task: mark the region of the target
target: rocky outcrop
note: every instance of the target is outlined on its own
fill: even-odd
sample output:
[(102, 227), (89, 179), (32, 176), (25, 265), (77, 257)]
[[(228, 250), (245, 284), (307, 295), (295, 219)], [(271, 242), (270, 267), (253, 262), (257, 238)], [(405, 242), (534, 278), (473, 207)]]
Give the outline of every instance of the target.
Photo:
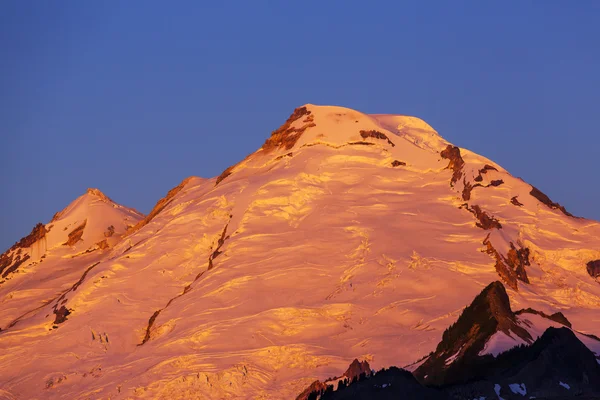
[(489, 234), (484, 240), (482, 245), (486, 246), (485, 252), (494, 257), (496, 261), (495, 268), (499, 275), (505, 283), (515, 290), (518, 290), (517, 280), (520, 280), (526, 283), (529, 283), (525, 267), (530, 265), (529, 256), (530, 250), (524, 247), (516, 248), (512, 242), (510, 244), (510, 249), (505, 257), (494, 248), (489, 238)]
[(363, 139), (372, 138), (382, 140), (386, 140), (388, 144), (395, 148), (395, 144), (383, 133), (375, 130), (360, 130), (359, 132), (361, 136)]
[(449, 398), (442, 390), (433, 388), (426, 387), (421, 385), (410, 372), (396, 367), (391, 367), (379, 371), (370, 377), (352, 382), (347, 385), (342, 385), (336, 390), (327, 390), (318, 397), (318, 393), (314, 392), (313, 399), (330, 400), (369, 400), (373, 399), (392, 400), (400, 399), (405, 400), (449, 400)]
[(78, 241), (82, 240), (82, 238), (87, 221), (87, 219), (82, 222), (83, 223), (78, 226), (72, 231), (68, 234), (68, 237), (67, 241), (62, 245), (67, 246), (71, 246), (75, 245)]
[(507, 254), (506, 258), (504, 258), (505, 262), (510, 266), (515, 273), (518, 279), (526, 283), (530, 283), (527, 276), (525, 267), (530, 265), (529, 257), (530, 251), (528, 248), (524, 247), (517, 249), (511, 241), (510, 245), (510, 249)]
[(86, 192), (87, 193), (93, 195), (97, 197), (102, 201), (108, 203), (113, 203), (115, 202), (103, 193), (103, 192), (96, 188), (88, 188)]
[(167, 194), (167, 195), (159, 200), (148, 215), (134, 226), (127, 230), (126, 234), (129, 235), (139, 230), (149, 223), (150, 221), (170, 204), (173, 199), (185, 186), (193, 177), (188, 177), (182, 181), (179, 185), (171, 189)]
[(515, 312), (515, 315), (528, 314), (533, 314), (541, 316), (544, 318), (557, 322), (561, 324), (570, 328), (573, 326), (568, 319), (561, 312), (557, 312), (553, 314), (548, 315), (543, 312), (535, 310), (531, 308), (526, 309), (522, 309)]
[(44, 238), (49, 231), (43, 223), (37, 223), (28, 235), (22, 238), (1, 255), (0, 256), (0, 273), (4, 279), (6, 277), (11, 273), (17, 270), (19, 266), (25, 262), (30, 258), (30, 254), (24, 254), (23, 250), (27, 249), (40, 240)]
[(67, 320), (67, 316), (71, 314), (71, 311), (64, 306), (64, 305), (59, 308), (60, 309), (54, 310), (55, 317), (54, 324), (57, 325), (62, 323), (66, 321)]
[(593, 260), (595, 261), (590, 261), (586, 264), (586, 268), (588, 273), (592, 278), (596, 278), (600, 277), (600, 260)]
[(312, 383), (301, 393), (296, 397), (296, 400), (308, 400), (317, 399), (317, 397), (323, 394), (331, 386), (321, 382), (321, 381), (317, 380)]
[[(230, 236), (226, 236), (227, 229), (228, 227), (228, 223), (224, 228), (219, 239), (218, 238), (217, 246), (214, 251), (213, 251), (209, 257), (208, 264), (208, 270), (210, 270), (214, 267), (213, 262), (222, 252), (220, 250), (224, 243), (229, 237)], [(232, 215), (230, 215), (230, 220), (232, 217)]]
[[(313, 121), (313, 117), (310, 111), (305, 107), (298, 107), (294, 111), (282, 126), (272, 132), (270, 137), (265, 142), (262, 147), (264, 152), (268, 153), (276, 149), (284, 149), (288, 150), (294, 147), (297, 141), (307, 128), (316, 126)], [(298, 128), (291, 126), (293, 123), (303, 117), (305, 117), (302, 126)]]
[[(532, 345), (518, 346), (495, 357), (491, 355), (477, 356), (461, 364), (461, 369), (455, 374), (446, 374), (441, 384), (430, 385), (419, 383), (410, 372), (394, 367), (380, 370), (371, 376), (347, 384), (343, 383), (334, 391), (332, 387), (314, 386), (315, 391), (302, 399), (338, 400), (343, 399), (416, 399), (447, 400), (498, 399), (510, 400), (531, 399), (596, 399), (600, 398), (600, 368), (594, 355), (575, 335), (570, 329), (549, 327)], [(425, 376), (429, 377), (438, 372), (431, 368)], [(456, 363), (458, 359), (450, 364), (449, 369)]]
[(112, 237), (114, 234), (115, 233), (115, 229), (113, 225), (109, 225), (111, 226), (107, 227), (107, 231), (104, 232), (104, 237)]
[(476, 226), (480, 228), (485, 230), (496, 229), (501, 229), (502, 227), (499, 221), (492, 216), (490, 216), (477, 205), (469, 206), (468, 204), (464, 204), (459, 208), (464, 208), (473, 214), (477, 218), (478, 222), (476, 222)]
[(371, 369), (369, 364), (366, 360), (362, 362), (355, 358), (343, 375), (349, 379), (350, 383), (351, 382), (356, 379), (357, 379), (362, 375), (368, 376), (371, 375)]
[(529, 194), (531, 195), (551, 209), (557, 209), (564, 213), (566, 216), (574, 217), (574, 215), (570, 213), (566, 210), (564, 206), (563, 206), (558, 203), (553, 202), (549, 197), (538, 189), (532, 185), (532, 189)]
[(462, 176), (462, 169), (465, 163), (461, 156), (460, 149), (456, 146), (448, 145), (444, 150), (440, 152), (441, 157), (449, 160), (449, 164), (447, 165), (446, 169), (452, 169), (453, 173), (451, 180), (452, 185), (456, 183)]
[(529, 343), (533, 342), (533, 338), (525, 329), (518, 325), (515, 316), (510, 307), (510, 301), (503, 284), (498, 280), (488, 285), (461, 314), (457, 321), (444, 332), (441, 340), (434, 353), (427, 358), (414, 372), (418, 380), (427, 384), (442, 385), (451, 382), (460, 382), (468, 379), (469, 375), (465, 374), (466, 366), (473, 362), (480, 357), (479, 353), (484, 349), (486, 343), (493, 334), (500, 331), (510, 335), (516, 335)]
[(518, 200), (518, 196), (513, 196), (510, 201), (512, 204), (517, 206), (521, 207), (524, 205)]

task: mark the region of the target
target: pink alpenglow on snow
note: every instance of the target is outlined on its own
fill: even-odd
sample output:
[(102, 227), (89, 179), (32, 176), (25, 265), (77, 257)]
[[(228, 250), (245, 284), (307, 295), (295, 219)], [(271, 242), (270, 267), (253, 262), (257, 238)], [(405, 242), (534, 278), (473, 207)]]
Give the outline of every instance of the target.
[[(598, 333), (600, 296), (595, 260), (600, 260), (600, 223), (572, 216), (545, 195), (485, 157), (451, 144), (422, 119), (400, 115), (371, 115), (347, 108), (306, 104), (271, 134), (265, 133), (266, 144), (216, 178), (189, 178), (161, 200), (149, 217), (115, 203), (96, 189), (87, 191), (26, 240), (0, 256), (3, 272), (0, 285), (0, 389), (7, 398), (294, 398), (314, 381), (340, 375), (354, 359), (366, 361), (371, 369), (415, 363), (435, 349), (444, 331), (491, 281), (503, 281), (513, 310), (530, 308), (552, 315), (560, 310), (578, 330), (578, 335)], [(559, 324), (534, 314), (520, 314), (514, 323), (537, 337), (543, 332), (540, 327)], [(481, 351), (493, 354), (522, 340), (499, 331)]]

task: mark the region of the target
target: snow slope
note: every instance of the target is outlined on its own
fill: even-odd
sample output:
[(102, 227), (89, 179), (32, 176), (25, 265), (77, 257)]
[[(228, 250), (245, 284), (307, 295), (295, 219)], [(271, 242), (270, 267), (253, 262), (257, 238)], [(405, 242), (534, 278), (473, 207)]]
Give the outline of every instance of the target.
[[(549, 314), (560, 310), (583, 333), (599, 333), (600, 285), (586, 273), (586, 262), (600, 258), (600, 223), (571, 217), (530, 195), (532, 187), (491, 161), (465, 149), (459, 149), (463, 164), (440, 155), (450, 144), (422, 120), (408, 116), (368, 115), (347, 108), (307, 105), (299, 110), (258, 150), (214, 179), (189, 178), (162, 203), (159, 212), (104, 251), (81, 255), (90, 259), (61, 258), (55, 267), (83, 272), (66, 280), (48, 277), (48, 286), (62, 297), (34, 310), (27, 303), (13, 307), (24, 315), (15, 326), (0, 331), (0, 390), (24, 398), (293, 398), (313, 381), (336, 375), (355, 358), (368, 360), (372, 368), (413, 363), (434, 349), (445, 329), (487, 284), (499, 278), (498, 267), (511, 282), (512, 309), (531, 307)], [(24, 275), (18, 290), (24, 293), (36, 293), (41, 283)], [(474, 205), (502, 226), (484, 229)], [(97, 239), (84, 235), (84, 242), (74, 245), (79, 252), (89, 248)], [(518, 258), (527, 277), (507, 265)], [(55, 324), (58, 308), (70, 311), (65, 320)], [(511, 256), (511, 242), (516, 250), (528, 249), (527, 264), (523, 253)], [(1, 285), (3, 299), (16, 291)], [(465, 201), (465, 186), (482, 185), (471, 188)]]
[(9, 325), (17, 322), (20, 317), (45, 304), (73, 285), (81, 276), (84, 270), (90, 265), (101, 260), (109, 249), (117, 243), (128, 227), (138, 222), (144, 216), (135, 210), (116, 204), (97, 189), (88, 189), (86, 193), (79, 197), (61, 211), (55, 214), (51, 222), (45, 225), (39, 225), (39, 229), (44, 232), (43, 237), (32, 239), (33, 243), (25, 247), (15, 246), (7, 252), (9, 256), (17, 252), (28, 259), (11, 272), (5, 269), (0, 282), (0, 329), (6, 329)]

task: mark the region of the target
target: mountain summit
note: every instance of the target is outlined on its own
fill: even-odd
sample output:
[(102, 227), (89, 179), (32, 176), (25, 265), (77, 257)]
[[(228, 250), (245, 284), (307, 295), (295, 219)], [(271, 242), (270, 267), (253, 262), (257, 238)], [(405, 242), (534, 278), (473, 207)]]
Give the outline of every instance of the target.
[[(434, 351), (445, 330), (489, 283), (499, 280), (508, 288), (511, 309), (530, 308), (550, 316), (561, 311), (582, 333), (596, 334), (600, 289), (592, 264), (600, 259), (600, 223), (573, 216), (538, 190), (488, 159), (450, 143), (419, 118), (394, 115), (370, 115), (346, 108), (306, 105), (295, 110), (282, 126), (267, 135), (263, 146), (213, 179), (188, 178), (169, 192), (146, 218), (89, 191), (33, 235), (36, 239), (44, 229), (56, 235), (42, 264), (21, 267), (40, 272), (39, 278), (24, 273), (0, 285), (0, 350), (5, 355), (0, 362), (3, 391), (24, 397), (75, 398), (90, 396), (118, 398), (293, 398), (314, 381), (337, 375), (355, 359), (365, 360), (372, 368), (413, 363)], [(96, 246), (110, 225), (115, 227), (114, 242)]]

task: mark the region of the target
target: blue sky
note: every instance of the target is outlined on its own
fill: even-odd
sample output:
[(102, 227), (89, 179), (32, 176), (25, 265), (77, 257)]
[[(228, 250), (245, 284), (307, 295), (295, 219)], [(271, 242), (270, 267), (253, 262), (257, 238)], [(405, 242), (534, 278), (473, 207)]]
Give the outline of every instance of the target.
[(599, 146), (600, 142), (600, 1), (384, 1), (345, 1), (252, 1), (211, 2), (199, 1), (158, 2), (149, 1), (79, 2), (12, 1), (0, 4), (0, 186), (1, 249), (7, 248), (39, 222), (45, 222), (89, 187), (98, 187), (116, 201), (146, 212), (172, 187), (189, 175), (212, 177), (259, 147), (296, 107), (305, 103), (342, 105), (369, 113), (400, 113), (422, 117), (450, 141), (488, 157), (540, 189), (575, 214), (600, 220)]

